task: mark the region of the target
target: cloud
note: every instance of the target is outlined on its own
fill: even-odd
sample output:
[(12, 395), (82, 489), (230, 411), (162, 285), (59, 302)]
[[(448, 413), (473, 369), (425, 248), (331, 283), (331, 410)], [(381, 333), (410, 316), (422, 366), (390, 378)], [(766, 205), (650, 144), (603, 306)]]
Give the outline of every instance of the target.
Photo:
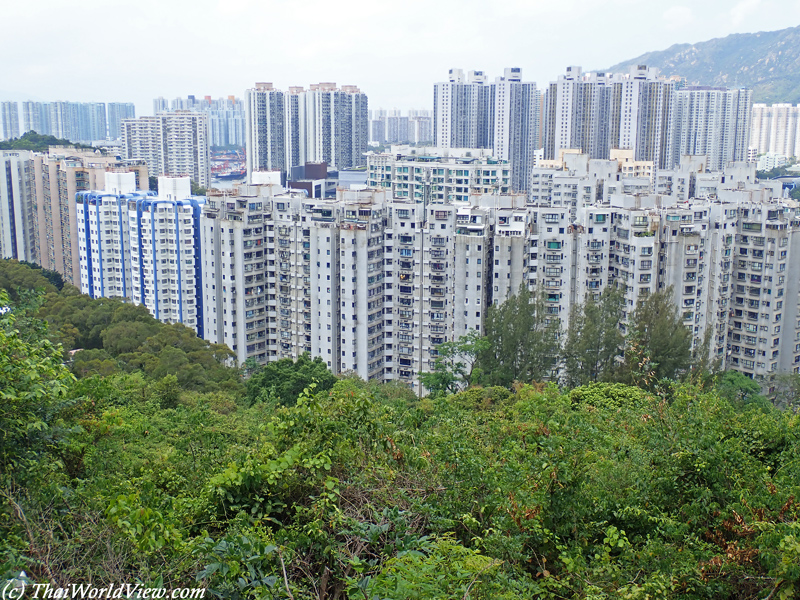
[(663, 12), (662, 16), (665, 25), (668, 30), (679, 30), (684, 29), (694, 22), (694, 14), (691, 8), (679, 5), (674, 5)]
[(730, 18), (733, 25), (737, 26), (743, 23), (749, 15), (755, 12), (758, 8), (762, 0), (742, 0), (734, 6), (730, 11)]

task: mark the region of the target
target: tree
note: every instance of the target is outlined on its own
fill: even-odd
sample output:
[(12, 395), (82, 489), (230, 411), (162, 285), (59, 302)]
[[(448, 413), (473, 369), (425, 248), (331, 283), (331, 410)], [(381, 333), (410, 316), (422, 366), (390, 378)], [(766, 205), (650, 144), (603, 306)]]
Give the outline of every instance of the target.
[(198, 183), (193, 180), (192, 179), (190, 183), (191, 187), (191, 194), (194, 196), (205, 196), (207, 193), (207, 189), (203, 187)]
[[(678, 309), (673, 300), (673, 289), (670, 285), (666, 290), (655, 292), (639, 303), (631, 318), (629, 331), (626, 341), (628, 348), (626, 355), (626, 364), (623, 368), (624, 373), (630, 374), (639, 368), (631, 361), (647, 362), (656, 381), (666, 378), (674, 379), (691, 365), (691, 332), (683, 323)], [(631, 352), (631, 348), (639, 351)]]
[(479, 355), (478, 367), (482, 370), (482, 379), (486, 384), (508, 386), (515, 381), (529, 382), (543, 380), (551, 375), (560, 351), (559, 341), (560, 323), (558, 317), (549, 313), (542, 291), (533, 295), (524, 283), (516, 294), (498, 306), (492, 304), (487, 311), (485, 326), (487, 346)]
[(421, 374), (420, 379), (422, 383), (432, 395), (442, 395), (456, 392), (473, 383), (473, 379), (480, 370), (475, 368), (479, 354), (488, 349), (488, 341), (475, 330), (471, 330), (468, 334), (462, 336), (456, 341), (442, 343), (437, 346), (437, 356), (435, 360), (433, 372)]
[(618, 328), (624, 304), (622, 290), (608, 285), (597, 301), (590, 294), (583, 305), (576, 306), (572, 312), (563, 354), (564, 366), (564, 382), (567, 387), (574, 387), (600, 381), (609, 381), (616, 368), (616, 358), (622, 354), (624, 343), (624, 337)]
[(770, 394), (776, 407), (783, 409), (788, 409), (797, 410), (798, 405), (800, 405), (800, 374), (794, 373), (782, 373), (774, 377), (771, 382), (771, 387)]
[(11, 302), (19, 300), (19, 292), (27, 290), (39, 290), (45, 293), (55, 292), (56, 288), (44, 275), (42, 269), (35, 269), (25, 264), (13, 259), (7, 260), (0, 260), (0, 289), (5, 289)]
[[(40, 335), (30, 340), (23, 339), (15, 325), (15, 316), (13, 310), (0, 314), (0, 473), (10, 473), (28, 468), (28, 463), (42, 448), (49, 436), (45, 435), (74, 378), (61, 363), (61, 348), (51, 343), (46, 336), (46, 325), (40, 321)], [(10, 302), (7, 294), (0, 289), (0, 306), (8, 307)]]
[(265, 401), (274, 399), (284, 406), (293, 406), (301, 393), (312, 383), (316, 383), (316, 392), (330, 390), (336, 382), (336, 378), (328, 369), (321, 357), (316, 357), (312, 360), (307, 352), (294, 361), (288, 357), (268, 364), (255, 372), (246, 383), (247, 397), (251, 404), (257, 401)]
[(158, 193), (158, 177), (154, 175), (150, 175), (148, 178), (149, 190), (150, 191)]
[(761, 388), (758, 382), (746, 376), (739, 372), (730, 370), (724, 372), (718, 380), (716, 384), (716, 390), (719, 396), (729, 401), (735, 408), (739, 409), (747, 405), (754, 404), (759, 404), (764, 405), (768, 403), (767, 399), (761, 395)]

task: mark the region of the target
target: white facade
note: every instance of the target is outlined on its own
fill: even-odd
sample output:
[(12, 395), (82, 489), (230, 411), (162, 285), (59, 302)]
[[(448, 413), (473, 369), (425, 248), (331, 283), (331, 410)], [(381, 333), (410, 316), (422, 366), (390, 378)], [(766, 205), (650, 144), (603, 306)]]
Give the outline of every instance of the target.
[(450, 69), (448, 81), (434, 84), (434, 105), (433, 134), (434, 144), (440, 148), (490, 148), (496, 158), (512, 164), (512, 188), (516, 191), (526, 191), (529, 179), (529, 173), (534, 163), (534, 153), (540, 146), (540, 129), (541, 95), (534, 82), (523, 82), (520, 68), (506, 68), (503, 75), (490, 84), (482, 71), (470, 71), (465, 78), (462, 69)]
[(0, 140), (8, 140), (20, 137), (20, 124), (18, 102), (4, 101), (0, 103)]
[(105, 191), (89, 191), (79, 192), (76, 198), (77, 240), (80, 256), (80, 291), (94, 298), (109, 297), (132, 298), (131, 275), (130, 230), (128, 215), (128, 202), (150, 197), (148, 193), (136, 192), (135, 174), (131, 172), (105, 172)]
[(800, 136), (798, 115), (800, 114), (800, 106), (794, 106), (790, 104), (753, 104), (751, 125), (750, 146), (754, 148), (758, 154), (773, 153), (791, 157), (800, 156)]
[(286, 125), (284, 93), (278, 90), (274, 90), (271, 83), (257, 83), (255, 88), (247, 90), (245, 94), (246, 120), (246, 150), (247, 172), (277, 170), (283, 172), (287, 171), (286, 160)]
[(195, 330), (200, 337), (204, 336), (200, 227), (200, 215), (206, 197), (191, 197), (189, 178), (160, 176), (158, 196), (142, 196), (129, 199), (127, 203), (127, 223), (129, 231), (131, 274), (131, 298), (134, 303), (145, 305), (155, 318), (166, 323), (181, 323)]
[(151, 174), (189, 177), (202, 187), (208, 187), (210, 180), (210, 150), (208, 114), (186, 111), (178, 111), (133, 119), (123, 119), (121, 123), (124, 158), (142, 160), (146, 161)]
[(39, 263), (39, 247), (34, 170), (34, 163), (31, 152), (0, 150), (0, 258), (9, 258)]
[(596, 73), (583, 73), (579, 67), (568, 67), (566, 73), (550, 84), (545, 102), (544, 149), (545, 160), (558, 159), (562, 151), (576, 149), (595, 158), (609, 158), (612, 149), (632, 150), (636, 161), (651, 161), (656, 169), (672, 169), (685, 154), (706, 155), (712, 168), (721, 169), (730, 162), (746, 160), (750, 131), (752, 95), (750, 90), (694, 87), (678, 89), (674, 79), (660, 76), (657, 68), (632, 67), (628, 74)]
[(739, 162), (746, 161), (750, 135), (752, 96), (752, 90), (699, 87), (687, 87), (676, 92), (671, 124), (673, 132), (668, 145), (669, 165), (677, 164), (684, 155), (707, 155), (709, 168), (720, 172), (730, 162)]
[(389, 152), (368, 155), (367, 186), (390, 190), (393, 197), (399, 199), (410, 199), (416, 202), (432, 202), (449, 203), (455, 201), (466, 201), (471, 194), (509, 193), (511, 188), (511, 169), (509, 164), (495, 159), (491, 150), (448, 148), (413, 148), (406, 146), (393, 146)]

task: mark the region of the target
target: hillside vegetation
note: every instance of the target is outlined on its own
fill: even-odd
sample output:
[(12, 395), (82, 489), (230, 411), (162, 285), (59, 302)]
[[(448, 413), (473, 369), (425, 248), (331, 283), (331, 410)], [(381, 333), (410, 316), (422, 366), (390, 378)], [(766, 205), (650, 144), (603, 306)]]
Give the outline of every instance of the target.
[[(296, 398), (286, 396), (298, 385), (283, 364), (256, 370), (246, 387), (232, 384), (234, 368), (203, 365), (205, 379), (177, 385), (180, 371), (163, 375), (144, 366), (184, 338), (180, 327), (153, 324), (131, 307), (101, 303), (105, 321), (65, 324), (57, 308), (76, 296), (67, 295), (39, 299), (17, 291), (15, 302), (0, 290), (0, 305), (13, 308), (0, 317), (0, 580), (25, 572), (34, 582), (140, 583), (148, 587), (202, 586), (219, 598), (329, 599), (708, 598), (793, 598), (800, 586), (800, 417), (764, 401), (751, 381), (733, 372), (684, 383), (662, 378), (656, 386), (601, 382), (566, 389), (522, 379), (505, 386), (480, 386), (420, 399), (404, 387), (321, 373), (315, 360), (296, 365), (308, 380)], [(61, 337), (98, 345), (114, 359), (108, 374), (73, 374), (63, 363), (64, 349), (49, 339), (57, 326)], [(107, 331), (117, 325), (155, 329), (136, 333), (139, 346), (114, 355)], [(131, 353), (145, 356), (135, 361), (121, 357)]]
[(605, 70), (615, 72), (626, 72), (632, 66), (643, 64), (659, 68), (664, 76), (676, 75), (686, 78), (688, 84), (733, 87), (747, 87), (753, 89), (753, 101), (764, 103), (800, 103), (800, 26), (774, 31), (731, 35), (693, 44), (676, 44), (665, 50), (649, 52), (638, 57), (614, 65)]

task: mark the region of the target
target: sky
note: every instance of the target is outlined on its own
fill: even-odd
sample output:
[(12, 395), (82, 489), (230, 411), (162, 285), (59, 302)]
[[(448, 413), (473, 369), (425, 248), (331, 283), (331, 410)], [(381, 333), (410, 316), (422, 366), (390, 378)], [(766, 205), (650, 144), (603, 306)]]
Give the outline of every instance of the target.
[(356, 85), (368, 95), (370, 108), (432, 108), (433, 83), (445, 80), (450, 68), (483, 70), (491, 81), (507, 67), (521, 67), (524, 79), (544, 86), (573, 64), (593, 71), (677, 43), (692, 43), (737, 33), (775, 30), (800, 25), (800, 0), (713, 0), (672, 2), (667, 0), (403, 0), (398, 2), (341, 0), (83, 0), (0, 1), (0, 10), (5, 26), (0, 42), (0, 100), (135, 101), (138, 115), (152, 114), (153, 97), (241, 95), (257, 81), (272, 82), (279, 89), (321, 82)]

